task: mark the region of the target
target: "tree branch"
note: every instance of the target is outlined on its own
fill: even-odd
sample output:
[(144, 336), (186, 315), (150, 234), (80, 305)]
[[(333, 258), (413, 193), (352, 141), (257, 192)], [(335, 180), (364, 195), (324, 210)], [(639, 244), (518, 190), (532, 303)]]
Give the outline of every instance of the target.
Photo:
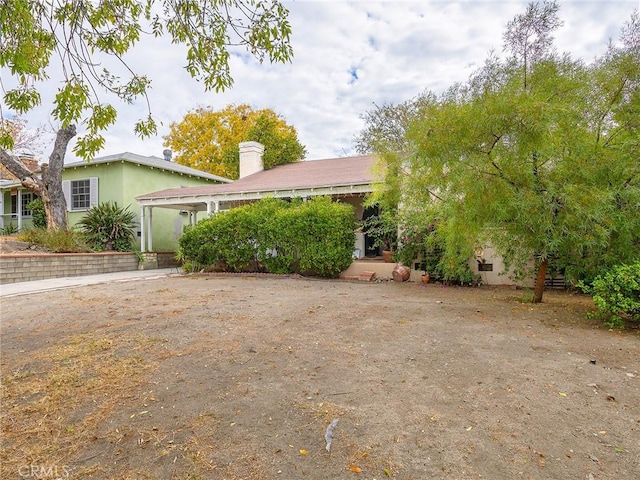
[(40, 196), (43, 188), (42, 182), (35, 174), (25, 167), (25, 166), (18, 158), (13, 156), (3, 149), (0, 149), (0, 163), (6, 167), (6, 169), (18, 179), (24, 187)]

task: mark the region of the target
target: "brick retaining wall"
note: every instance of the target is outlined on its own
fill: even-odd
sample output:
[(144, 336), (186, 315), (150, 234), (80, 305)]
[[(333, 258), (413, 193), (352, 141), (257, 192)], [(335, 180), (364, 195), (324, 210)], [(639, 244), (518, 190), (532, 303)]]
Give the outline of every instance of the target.
[(64, 254), (5, 254), (0, 257), (0, 284), (4, 284), (52, 278), (88, 275), (134, 270), (138, 270), (138, 258), (135, 253), (103, 252), (102, 253)]

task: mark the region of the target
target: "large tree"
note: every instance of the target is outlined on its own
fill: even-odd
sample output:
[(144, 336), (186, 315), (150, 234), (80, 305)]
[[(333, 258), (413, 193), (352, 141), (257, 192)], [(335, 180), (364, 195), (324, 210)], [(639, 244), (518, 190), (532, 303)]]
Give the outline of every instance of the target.
[(64, 159), (69, 142), (76, 134), (76, 125), (70, 125), (65, 128), (59, 129), (56, 135), (56, 139), (48, 163), (41, 164), (41, 174), (36, 173), (28, 169), (20, 159), (7, 153), (4, 149), (0, 149), (0, 161), (7, 169), (17, 177), (23, 186), (37, 195), (44, 204), (48, 228), (53, 229), (67, 228), (68, 220), (65, 198), (62, 187), (62, 170), (64, 163)]
[(171, 123), (170, 133), (164, 137), (165, 145), (176, 152), (176, 162), (214, 174), (234, 179), (239, 177), (239, 142), (256, 141), (266, 146), (263, 161), (266, 169), (277, 165), (301, 161), (306, 154), (305, 147), (299, 142), (295, 128), (287, 124), (285, 120), (270, 109), (255, 110), (248, 105), (242, 105), (230, 105), (219, 111), (214, 111), (210, 108), (199, 108), (186, 114), (182, 121)]
[(517, 274), (537, 273), (534, 301), (542, 301), (545, 274), (549, 265), (561, 268), (570, 276), (579, 277), (616, 262), (627, 261), (640, 256), (640, 91), (640, 20), (636, 13), (624, 27), (619, 44), (611, 44), (607, 53), (590, 65), (552, 52), (551, 33), (560, 23), (555, 2), (531, 3), (525, 12), (508, 25), (504, 45), (511, 55), (503, 60), (494, 56), (464, 84), (456, 85), (425, 107), (408, 129), (407, 141), (413, 148), (409, 155), (395, 157), (402, 174), (403, 205), (413, 215), (419, 211), (423, 222), (437, 225), (436, 231), (445, 241), (445, 263), (452, 265), (473, 254), (474, 248), (492, 244)]
[[(147, 101), (149, 115), (135, 124), (134, 131), (142, 137), (156, 133), (156, 127), (147, 98), (147, 92), (151, 85), (151, 79), (132, 70), (125, 60), (125, 54), (135, 46), (144, 34), (151, 39), (168, 35), (172, 42), (186, 46), (186, 69), (194, 77), (203, 82), (205, 89), (221, 90), (233, 85), (229, 62), (231, 48), (245, 48), (260, 61), (266, 60), (284, 62), (292, 58), (288, 12), (279, 0), (129, 0), (88, 1), (84, 0), (3, 0), (0, 4), (0, 68), (9, 70), (11, 79), (2, 82), (4, 108), (0, 108), (0, 117), (4, 120), (30, 111), (41, 103), (41, 90), (44, 82), (58, 81), (60, 86), (53, 102), (51, 115), (60, 127), (48, 167), (51, 176), (43, 175), (44, 190), (58, 189), (49, 181), (59, 181), (62, 164), (53, 160), (64, 156), (69, 140), (75, 135), (75, 125), (82, 121), (87, 133), (77, 140), (74, 152), (89, 161), (104, 145), (103, 131), (115, 123), (117, 116), (116, 108), (102, 97), (116, 98), (126, 103), (142, 98)], [(0, 133), (0, 161), (18, 177), (25, 178), (23, 185), (41, 194), (19, 164), (19, 160), (11, 155), (14, 147), (10, 132), (4, 129)], [(52, 197), (54, 209), (65, 209), (64, 198)], [(54, 228), (67, 225), (56, 222), (50, 225)], [(52, 218), (62, 218), (58, 211)]]

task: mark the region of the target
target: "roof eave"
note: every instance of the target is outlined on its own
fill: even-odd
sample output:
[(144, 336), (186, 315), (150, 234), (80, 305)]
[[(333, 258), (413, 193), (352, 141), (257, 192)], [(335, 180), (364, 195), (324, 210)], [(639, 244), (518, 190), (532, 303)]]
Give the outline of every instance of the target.
[(344, 185), (339, 185), (284, 189), (249, 190), (234, 192), (218, 192), (205, 194), (187, 195), (172, 195), (157, 197), (146, 197), (143, 195), (135, 198), (141, 206), (156, 206), (169, 205), (183, 202), (186, 204), (201, 203), (205, 204), (209, 202), (217, 201), (257, 200), (267, 197), (283, 198), (334, 195), (363, 194), (372, 192), (373, 188), (370, 182), (363, 183), (355, 183)]

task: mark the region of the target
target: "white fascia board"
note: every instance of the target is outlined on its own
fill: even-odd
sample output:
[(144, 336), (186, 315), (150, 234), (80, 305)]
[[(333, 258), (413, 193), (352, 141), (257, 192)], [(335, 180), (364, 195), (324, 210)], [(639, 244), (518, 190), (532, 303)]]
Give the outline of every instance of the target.
[(182, 205), (192, 205), (196, 204), (206, 206), (207, 203), (217, 202), (225, 202), (243, 200), (257, 200), (268, 197), (283, 198), (320, 196), (332, 195), (361, 194), (369, 193), (373, 191), (372, 184), (368, 184), (338, 186), (288, 190), (251, 191), (201, 195), (176, 196), (156, 198), (138, 199), (139, 206), (154, 206), (170, 208), (169, 206)]
[(242, 192), (224, 193), (213, 195), (209, 197), (210, 201), (256, 200), (268, 197), (283, 198), (321, 196), (347, 194), (359, 194), (372, 192), (372, 186), (368, 184), (355, 185), (328, 187), (318, 187), (302, 189), (284, 190), (251, 191), (247, 192)]

